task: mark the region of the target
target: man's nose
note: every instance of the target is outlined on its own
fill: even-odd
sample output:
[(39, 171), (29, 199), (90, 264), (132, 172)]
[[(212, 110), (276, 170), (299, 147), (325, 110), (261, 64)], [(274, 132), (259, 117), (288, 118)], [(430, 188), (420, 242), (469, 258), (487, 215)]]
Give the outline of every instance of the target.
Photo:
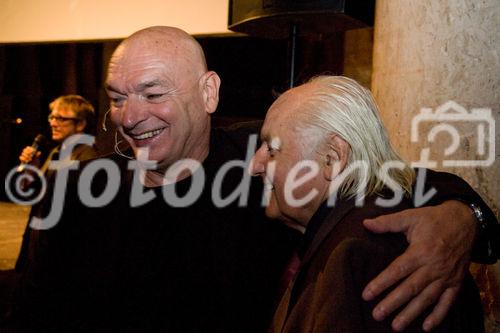
[(265, 148), (261, 146), (256, 152), (254, 156), (252, 158), (249, 167), (249, 171), (250, 175), (255, 176), (263, 175), (265, 172), (267, 161), (267, 156), (265, 150)]
[(135, 127), (138, 123), (145, 119), (145, 115), (146, 113), (144, 109), (146, 106), (139, 100), (138, 96), (130, 96), (124, 103), (120, 110), (121, 111), (120, 120), (120, 125), (127, 129), (131, 129)]

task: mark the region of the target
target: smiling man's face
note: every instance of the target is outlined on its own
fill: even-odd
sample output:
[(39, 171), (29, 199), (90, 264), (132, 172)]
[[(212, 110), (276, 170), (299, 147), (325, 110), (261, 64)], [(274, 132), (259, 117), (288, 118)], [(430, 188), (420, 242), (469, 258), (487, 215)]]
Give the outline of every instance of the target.
[(200, 136), (205, 134), (210, 125), (203, 100), (203, 90), (200, 84), (200, 74), (203, 75), (203, 68), (199, 66), (191, 66), (190, 52), (183, 52), (182, 42), (164, 40), (160, 46), (154, 38), (129, 43), (120, 46), (114, 54), (110, 62), (106, 84), (111, 104), (111, 118), (136, 154), (139, 148), (147, 148), (149, 160), (157, 161), (160, 170), (164, 170), (177, 161), (184, 158), (197, 158), (196, 151)]

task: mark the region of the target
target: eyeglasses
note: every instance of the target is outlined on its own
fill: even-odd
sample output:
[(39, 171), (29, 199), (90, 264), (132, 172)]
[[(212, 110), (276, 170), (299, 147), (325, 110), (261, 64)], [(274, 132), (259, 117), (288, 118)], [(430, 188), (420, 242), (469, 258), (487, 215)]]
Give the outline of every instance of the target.
[(49, 122), (54, 120), (55, 121), (59, 123), (64, 121), (75, 120), (73, 121), (81, 120), (78, 118), (70, 117), (56, 116), (51, 114), (51, 115), (48, 116), (48, 120)]

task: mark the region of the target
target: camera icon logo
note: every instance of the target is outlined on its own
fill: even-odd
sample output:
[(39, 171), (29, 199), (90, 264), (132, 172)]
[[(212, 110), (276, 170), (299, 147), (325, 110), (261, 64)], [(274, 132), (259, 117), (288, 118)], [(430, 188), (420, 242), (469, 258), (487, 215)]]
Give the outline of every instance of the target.
[[(491, 166), (495, 161), (495, 120), (492, 115), (491, 109), (485, 108), (474, 108), (468, 112), (466, 108), (453, 101), (449, 101), (436, 108), (434, 112), (431, 108), (422, 108), (419, 114), (412, 119), (411, 130), (411, 142), (418, 142), (424, 137), (427, 143), (420, 153), (420, 160), (411, 165), (432, 168), (438, 167), (438, 160), (442, 161), (442, 167), (484, 167)], [(459, 150), (461, 146), (470, 153), (474, 151), (475, 159), (459, 156), (463, 149)], [(432, 160), (431, 152), (443, 151), (443, 156)], [(439, 145), (439, 141), (443, 139), (450, 144), (444, 149)], [(419, 137), (419, 132), (428, 132), (426, 136)]]

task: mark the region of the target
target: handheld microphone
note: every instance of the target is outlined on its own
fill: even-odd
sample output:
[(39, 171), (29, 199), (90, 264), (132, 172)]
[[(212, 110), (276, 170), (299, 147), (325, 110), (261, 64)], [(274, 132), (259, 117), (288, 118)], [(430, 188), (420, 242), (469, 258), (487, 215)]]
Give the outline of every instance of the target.
[[(46, 141), (45, 137), (41, 134), (38, 134), (35, 138), (31, 146), (34, 150), (33, 149), (32, 157), (34, 157), (38, 151), (41, 145)], [(17, 171), (19, 173), (23, 172), (26, 167), (29, 164), (27, 163), (22, 163), (18, 166)]]

